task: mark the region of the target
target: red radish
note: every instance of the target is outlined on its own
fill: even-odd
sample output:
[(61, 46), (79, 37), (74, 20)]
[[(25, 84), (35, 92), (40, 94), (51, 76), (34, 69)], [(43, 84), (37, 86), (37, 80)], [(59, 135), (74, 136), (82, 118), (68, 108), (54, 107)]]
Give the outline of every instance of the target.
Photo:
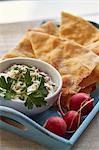
[(78, 112), (71, 110), (73, 111), (69, 111), (65, 114), (64, 119), (67, 125), (67, 131), (74, 132), (79, 126), (81, 118), (81, 116)]
[(51, 117), (45, 122), (44, 127), (50, 131), (62, 137), (64, 137), (67, 129), (67, 126), (63, 118), (56, 116), (52, 116), (54, 117)]
[(74, 95), (70, 98), (70, 105), (69, 106), (70, 110), (80, 111), (79, 110), (81, 111), (81, 115), (86, 115), (92, 110), (93, 106), (93, 99), (91, 99), (91, 98), (88, 94), (84, 93), (78, 93)]
[(61, 114), (63, 117), (63, 118), (65, 121), (67, 125), (67, 132), (74, 132), (79, 126), (81, 119), (81, 114), (79, 110), (79, 112), (73, 111), (69, 111), (66, 113), (64, 113), (61, 107), (60, 101), (61, 97), (61, 93), (60, 93), (57, 103)]

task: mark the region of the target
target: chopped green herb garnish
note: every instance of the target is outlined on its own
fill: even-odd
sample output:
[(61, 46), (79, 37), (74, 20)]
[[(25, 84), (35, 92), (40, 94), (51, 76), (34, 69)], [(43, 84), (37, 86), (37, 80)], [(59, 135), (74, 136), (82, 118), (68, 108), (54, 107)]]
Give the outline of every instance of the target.
[(45, 86), (44, 85), (44, 79), (42, 76), (40, 85), (38, 89), (38, 90), (35, 91), (29, 95), (28, 95), (27, 99), (25, 103), (25, 107), (26, 106), (29, 108), (33, 108), (33, 105), (36, 105), (37, 107), (41, 107), (41, 106), (46, 104), (45, 98), (48, 94), (48, 92)]
[(4, 91), (0, 89), (0, 93), (2, 93)]
[(4, 76), (1, 76), (0, 79), (0, 87), (6, 89), (8, 89), (8, 84), (7, 84)]
[[(41, 107), (42, 105), (46, 105), (46, 103), (45, 99), (49, 93), (49, 89), (50, 85), (52, 90), (53, 86), (53, 82), (51, 81), (50, 81), (46, 83), (46, 76), (48, 79), (48, 77), (45, 73), (45, 75), (40, 74), (40, 70), (34, 67), (30, 67), (23, 65), (14, 65), (7, 70), (7, 71), (2, 74), (1, 72), (0, 75), (0, 96), (4, 97), (7, 100), (18, 99), (18, 98), (23, 101), (24, 101), (25, 106), (29, 109), (31, 109), (35, 106), (37, 107)], [(47, 86), (48, 83), (48, 88)]]
[(28, 108), (28, 109), (32, 109), (34, 105), (37, 107), (41, 107), (42, 105), (46, 105), (46, 102), (43, 97), (41, 97), (35, 98), (33, 94), (29, 95), (25, 103), (25, 106), (29, 107)]
[(4, 76), (1, 76), (0, 79), (0, 87), (4, 89), (9, 90), (11, 88), (12, 82), (13, 84), (14, 79), (13, 79), (9, 77), (8, 76), (6, 80)]
[(33, 81), (32, 83), (32, 79), (30, 75), (30, 71), (28, 69), (25, 75), (25, 78), (24, 79), (27, 86), (28, 88), (31, 84), (32, 86)]
[(12, 99), (16, 96), (16, 92), (12, 90), (7, 90), (4, 97), (6, 100), (11, 100)]

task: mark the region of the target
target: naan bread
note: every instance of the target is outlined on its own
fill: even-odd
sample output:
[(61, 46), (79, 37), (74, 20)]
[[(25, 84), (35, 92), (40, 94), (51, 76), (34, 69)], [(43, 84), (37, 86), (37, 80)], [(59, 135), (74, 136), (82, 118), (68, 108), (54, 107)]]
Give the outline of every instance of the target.
[(94, 42), (99, 41), (99, 30), (90, 23), (89, 22), (85, 20), (80, 17), (76, 16), (63, 12), (62, 11), (61, 18), (60, 34), (61, 39), (62, 38), (65, 39), (67, 38), (72, 40), (82, 45), (88, 45)]
[[(63, 97), (66, 97), (75, 93), (79, 92), (81, 89), (81, 87), (79, 85), (82, 81), (90, 75), (95, 68), (97, 63), (98, 60), (99, 62), (99, 59), (97, 59), (98, 56), (96, 55), (91, 51), (74, 42), (67, 39), (68, 40), (64, 41), (58, 37), (57, 37), (43, 33), (38, 32), (34, 31), (27, 32), (32, 46), (33, 47), (36, 58), (40, 59), (49, 63), (53, 65), (60, 73), (62, 77), (63, 81)], [(65, 104), (66, 106), (67, 101), (68, 100), (64, 98)]]
[[(19, 56), (24, 57), (30, 57), (35, 58), (34, 51), (33, 52), (33, 47), (32, 47), (27, 35), (27, 31), (24, 36), (21, 40), (17, 45), (15, 48), (11, 49), (8, 53), (3, 56), (3, 59), (15, 57), (21, 57)], [(39, 28), (35, 28), (29, 29), (29, 31), (36, 30), (34, 31), (42, 32), (50, 34), (57, 36), (58, 36), (59, 32), (59, 30), (57, 26), (51, 21), (49, 21), (45, 23), (40, 27)]]

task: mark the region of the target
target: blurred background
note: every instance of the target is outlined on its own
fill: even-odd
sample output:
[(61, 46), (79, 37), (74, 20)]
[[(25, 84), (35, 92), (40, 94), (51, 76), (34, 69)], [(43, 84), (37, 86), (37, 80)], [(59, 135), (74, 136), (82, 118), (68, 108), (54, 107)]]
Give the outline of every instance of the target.
[(61, 11), (63, 10), (67, 12), (73, 13), (73, 14), (82, 16), (87, 17), (92, 20), (95, 21), (99, 22), (99, 0), (44, 0), (20, 1), (21, 0), (15, 1), (14, 0), (10, 1), (0, 0), (0, 23), (6, 23), (10, 22), (25, 21), (32, 20), (42, 18), (54, 18), (59, 17)]

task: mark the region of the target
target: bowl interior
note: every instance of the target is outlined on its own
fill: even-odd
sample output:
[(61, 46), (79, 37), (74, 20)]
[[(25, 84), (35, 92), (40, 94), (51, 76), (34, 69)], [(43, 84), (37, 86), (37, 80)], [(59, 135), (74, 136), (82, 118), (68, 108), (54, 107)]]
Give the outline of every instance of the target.
[(36, 67), (47, 74), (51, 77), (53, 82), (55, 83), (56, 89), (56, 90), (54, 94), (58, 94), (56, 93), (61, 90), (62, 85), (62, 81), (61, 77), (59, 73), (54, 67), (47, 63), (37, 59), (25, 58), (13, 58), (11, 59), (5, 60), (1, 62), (0, 63), (0, 72), (2, 72), (9, 68), (11, 66), (15, 64), (25, 64), (23, 65), (32, 66), (30, 67), (34, 66)]

